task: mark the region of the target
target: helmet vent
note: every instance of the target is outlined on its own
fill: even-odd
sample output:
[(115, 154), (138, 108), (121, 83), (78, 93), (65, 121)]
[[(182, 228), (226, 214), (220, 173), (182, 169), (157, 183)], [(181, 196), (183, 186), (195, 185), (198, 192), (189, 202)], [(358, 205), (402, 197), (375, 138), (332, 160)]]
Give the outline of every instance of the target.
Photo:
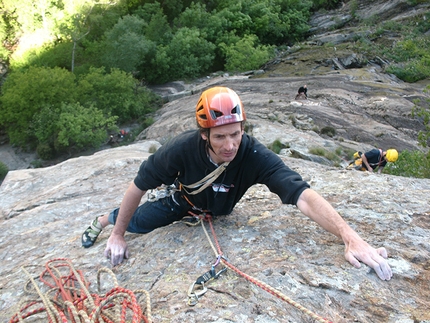
[(211, 114), (212, 119), (216, 120), (218, 118), (224, 115), (222, 112), (218, 111), (211, 110), (210, 112)]
[(199, 118), (205, 120), (207, 120), (207, 117), (204, 111), (204, 107), (202, 104), (199, 108), (198, 106), (196, 113)]
[(231, 114), (240, 114), (240, 110), (239, 105), (237, 105), (231, 110)]

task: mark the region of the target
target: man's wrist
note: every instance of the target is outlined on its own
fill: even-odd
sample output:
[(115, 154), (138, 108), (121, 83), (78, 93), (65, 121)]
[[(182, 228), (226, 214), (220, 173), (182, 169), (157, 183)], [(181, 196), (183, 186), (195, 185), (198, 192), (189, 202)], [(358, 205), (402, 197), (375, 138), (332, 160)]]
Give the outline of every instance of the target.
[(117, 231), (114, 229), (111, 234), (111, 237), (114, 236), (123, 238), (125, 234), (125, 231), (123, 231), (117, 230)]

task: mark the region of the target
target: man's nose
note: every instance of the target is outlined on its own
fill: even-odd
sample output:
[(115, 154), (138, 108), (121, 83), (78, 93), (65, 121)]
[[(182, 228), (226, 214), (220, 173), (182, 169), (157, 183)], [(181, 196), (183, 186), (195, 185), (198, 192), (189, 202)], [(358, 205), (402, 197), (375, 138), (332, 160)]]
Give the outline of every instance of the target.
[(234, 140), (232, 138), (228, 138), (225, 140), (224, 147), (225, 149), (229, 151), (233, 149), (234, 147)]

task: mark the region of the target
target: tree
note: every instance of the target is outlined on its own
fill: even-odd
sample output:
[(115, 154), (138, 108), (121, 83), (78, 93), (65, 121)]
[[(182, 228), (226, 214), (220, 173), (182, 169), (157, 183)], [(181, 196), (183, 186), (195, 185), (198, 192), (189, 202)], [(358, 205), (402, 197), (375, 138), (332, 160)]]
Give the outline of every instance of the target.
[(105, 42), (105, 54), (103, 57), (102, 61), (107, 68), (117, 68), (129, 73), (137, 74), (139, 70), (139, 66), (145, 66), (150, 62), (151, 58), (155, 56), (156, 44), (152, 41), (147, 39), (144, 35), (144, 30), (147, 25), (143, 19), (136, 16), (132, 16), (128, 15), (120, 19), (114, 27), (106, 33)]
[(171, 79), (190, 78), (198, 77), (209, 70), (213, 62), (214, 57), (215, 45), (207, 41), (198, 29), (185, 27), (179, 29), (175, 34), (166, 49), (167, 56), (169, 57), (170, 67), (167, 72)]
[(115, 125), (116, 116), (106, 117), (102, 111), (93, 106), (85, 107), (81, 106), (78, 102), (73, 104), (63, 104), (61, 107), (61, 112), (57, 124), (58, 133), (55, 142), (55, 148), (60, 151), (67, 148), (68, 149), (75, 147), (79, 149), (90, 147), (99, 147), (102, 143), (106, 141), (107, 135), (107, 130), (117, 129)]
[(247, 35), (235, 43), (228, 45), (224, 43), (220, 45), (226, 57), (226, 64), (225, 66), (228, 71), (244, 71), (258, 68), (272, 57), (273, 53), (273, 48), (269, 46), (258, 45), (258, 38), (254, 35)]
[(12, 143), (22, 147), (34, 143), (34, 139), (33, 119), (34, 115), (47, 105), (58, 106), (62, 103), (74, 102), (76, 99), (76, 91), (75, 76), (67, 70), (58, 68), (31, 67), (27, 70), (23, 71), (17, 70), (10, 73), (2, 87), (2, 95), (0, 98), (2, 104), (2, 108), (0, 112), (0, 124), (4, 126)]
[(117, 117), (108, 117), (100, 110), (93, 106), (84, 107), (78, 103), (63, 103), (57, 107), (47, 106), (34, 116), (34, 125), (35, 135), (38, 140), (37, 152), (41, 159), (50, 159), (54, 157), (59, 153), (67, 151), (70, 153), (72, 150), (77, 151), (93, 147), (94, 148), (98, 147), (105, 142), (108, 136), (108, 131), (117, 131), (118, 129), (115, 124)]
[(210, 20), (211, 15), (206, 9), (206, 5), (199, 3), (195, 3), (193, 2), (190, 6), (183, 11), (174, 21), (175, 28), (189, 27), (187, 28), (197, 28), (202, 30), (206, 27), (209, 20)]
[(88, 74), (82, 75), (78, 81), (78, 85), (79, 101), (81, 105), (88, 107), (93, 106), (102, 111), (106, 115), (112, 115), (117, 116), (119, 122), (129, 121), (140, 117), (152, 111), (152, 105), (156, 99), (155, 95), (150, 92), (143, 89), (139, 89), (137, 80), (130, 74), (118, 69), (113, 69), (108, 73), (102, 68), (91, 68)]

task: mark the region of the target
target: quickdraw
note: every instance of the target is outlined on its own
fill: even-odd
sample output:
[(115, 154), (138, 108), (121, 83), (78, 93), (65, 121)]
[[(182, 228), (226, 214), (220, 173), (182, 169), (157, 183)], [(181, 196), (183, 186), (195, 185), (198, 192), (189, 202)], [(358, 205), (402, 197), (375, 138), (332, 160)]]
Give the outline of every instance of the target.
[(154, 202), (166, 197), (168, 197), (174, 194), (177, 190), (174, 184), (170, 185), (163, 185), (165, 184), (161, 185), (161, 186), (151, 190), (148, 190), (147, 194), (147, 198), (149, 202)]
[(207, 291), (205, 284), (212, 280), (216, 279), (223, 273), (228, 269), (225, 267), (217, 272), (216, 272), (215, 268), (220, 262), (220, 257), (218, 257), (217, 262), (212, 266), (211, 270), (210, 270), (198, 278), (190, 287), (188, 293), (188, 305), (193, 306), (198, 303), (200, 297), (204, 295)]

